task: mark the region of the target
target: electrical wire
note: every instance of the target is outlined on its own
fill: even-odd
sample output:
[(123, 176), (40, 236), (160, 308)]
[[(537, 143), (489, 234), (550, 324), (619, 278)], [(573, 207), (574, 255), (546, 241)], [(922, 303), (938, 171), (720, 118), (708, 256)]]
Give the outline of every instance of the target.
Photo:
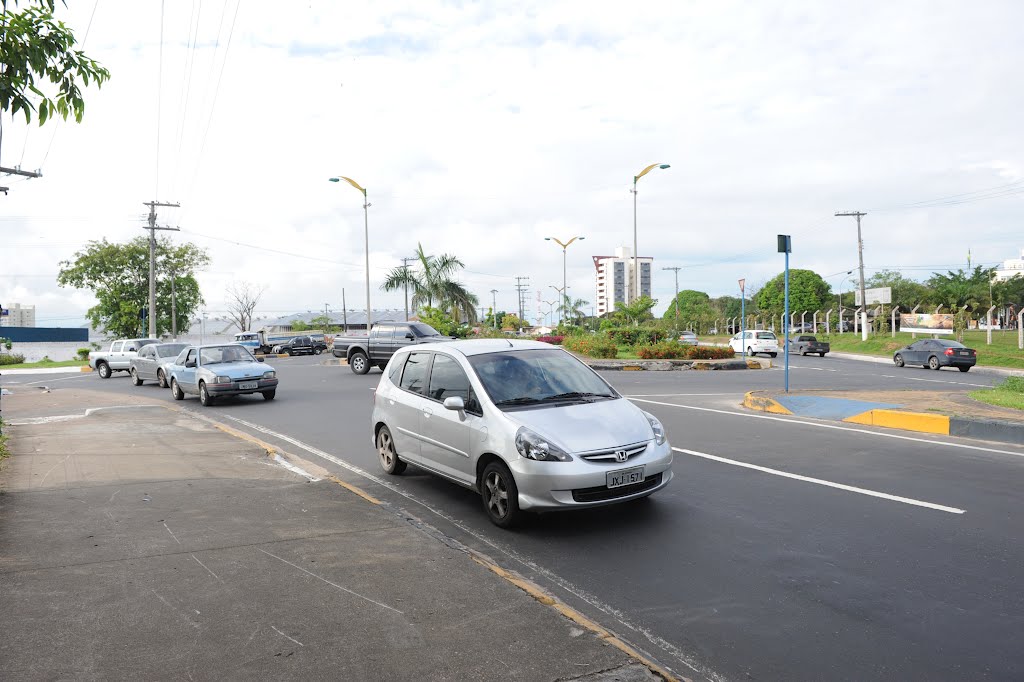
[(197, 13), (196, 0), (193, 0), (186, 46), (185, 65), (183, 69), (182, 88), (179, 98), (179, 113), (178, 128), (176, 134), (178, 141), (174, 169), (172, 176), (172, 197), (176, 192), (181, 156), (186, 127), (186, 122), (190, 97), (192, 73), (194, 68), (199, 29), (202, 13), (202, 0), (199, 0)]

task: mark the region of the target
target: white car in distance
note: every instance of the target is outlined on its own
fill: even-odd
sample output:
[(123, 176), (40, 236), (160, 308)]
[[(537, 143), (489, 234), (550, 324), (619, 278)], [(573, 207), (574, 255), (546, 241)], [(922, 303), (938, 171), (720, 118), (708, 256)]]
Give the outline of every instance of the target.
[(733, 336), (730, 342), (731, 348), (737, 353), (745, 352), (751, 356), (763, 353), (767, 354), (771, 357), (777, 357), (779, 350), (778, 339), (774, 332), (763, 330), (746, 330)]

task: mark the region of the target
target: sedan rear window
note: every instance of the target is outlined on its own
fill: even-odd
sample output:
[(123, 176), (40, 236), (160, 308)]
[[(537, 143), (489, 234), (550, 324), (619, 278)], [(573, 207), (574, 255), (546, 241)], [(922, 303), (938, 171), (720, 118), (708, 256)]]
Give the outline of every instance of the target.
[(187, 344), (163, 344), (155, 346), (157, 354), (161, 357), (177, 357), (183, 349), (187, 347)]
[(774, 333), (770, 332), (758, 332), (756, 336), (757, 339), (766, 340), (778, 340)]

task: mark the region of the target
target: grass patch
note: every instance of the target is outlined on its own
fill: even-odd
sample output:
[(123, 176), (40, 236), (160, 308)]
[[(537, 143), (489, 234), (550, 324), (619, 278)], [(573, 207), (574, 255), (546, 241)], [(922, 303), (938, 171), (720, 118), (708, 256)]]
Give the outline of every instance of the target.
[(22, 363), (10, 365), (6, 365), (0, 368), (0, 372), (7, 369), (22, 369), (45, 368), (80, 367), (88, 366), (88, 363), (80, 360), (56, 361), (47, 359), (32, 363)]
[(7, 437), (4, 431), (4, 423), (2, 418), (0, 418), (0, 465), (10, 454), (6, 444)]
[(983, 389), (969, 393), (970, 397), (976, 400), (997, 406), (1020, 410), (1024, 410), (1024, 377), (1009, 377), (993, 389)]

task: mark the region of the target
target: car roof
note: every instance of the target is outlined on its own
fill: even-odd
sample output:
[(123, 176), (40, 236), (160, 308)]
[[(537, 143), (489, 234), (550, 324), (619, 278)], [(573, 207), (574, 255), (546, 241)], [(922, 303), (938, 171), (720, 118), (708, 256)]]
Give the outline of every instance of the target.
[(516, 339), (466, 339), (444, 342), (430, 343), (406, 346), (395, 352), (403, 352), (421, 351), (432, 350), (454, 350), (467, 357), (477, 355), (515, 350), (532, 350), (557, 349), (557, 346), (544, 342)]

